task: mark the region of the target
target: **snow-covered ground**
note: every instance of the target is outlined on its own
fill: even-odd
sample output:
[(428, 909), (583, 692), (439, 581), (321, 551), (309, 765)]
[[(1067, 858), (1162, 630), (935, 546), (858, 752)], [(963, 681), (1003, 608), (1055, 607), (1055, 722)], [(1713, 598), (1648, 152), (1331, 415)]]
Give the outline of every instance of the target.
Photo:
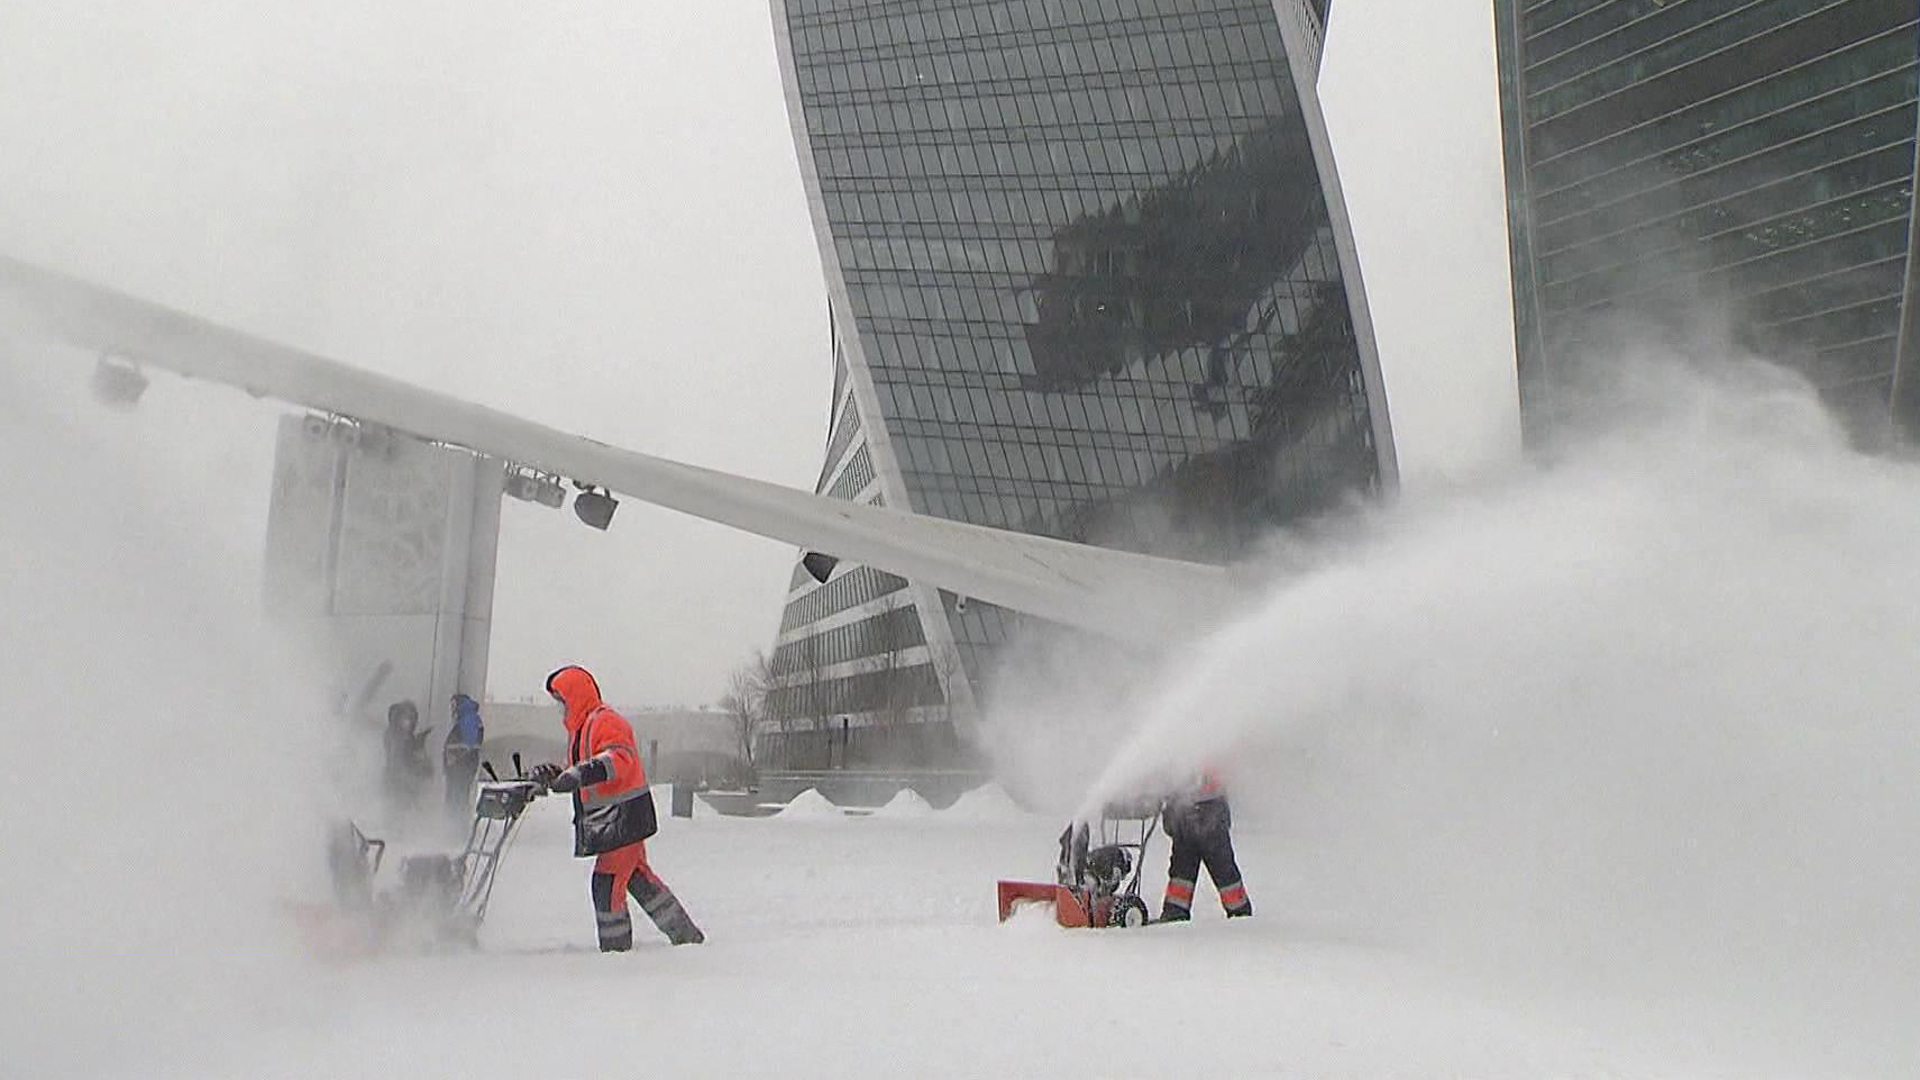
[[(1793, 1063), (1769, 1065), (1738, 1032), (1670, 1022), (1630, 1002), (1551, 1000), (1514, 996), (1413, 955), (1312, 904), (1288, 867), (1284, 835), (1255, 826), (1240, 829), (1245, 868), (1260, 910), (1256, 919), (1227, 924), (1208, 892), (1193, 924), (1124, 931), (1065, 931), (1027, 912), (1000, 926), (993, 904), (995, 878), (1049, 876), (1056, 821), (1018, 812), (741, 819), (710, 814), (668, 822), (652, 846), (655, 864), (710, 935), (706, 946), (674, 949), (644, 930), (632, 955), (594, 953), (584, 862), (569, 859), (565, 802), (537, 803), (507, 864), (480, 952), (325, 964), (285, 956), (214, 966), (189, 994), (137, 1004), (137, 1042), (81, 1071), (89, 1075), (261, 1078), (542, 1076), (1031, 1077), (1610, 1077), (1810, 1074)], [(1162, 839), (1147, 872), (1154, 899), (1164, 879)], [(53, 1062), (15, 1059), (20, 1077), (45, 1075)], [(98, 1003), (103, 1026), (115, 1023), (110, 1001)]]

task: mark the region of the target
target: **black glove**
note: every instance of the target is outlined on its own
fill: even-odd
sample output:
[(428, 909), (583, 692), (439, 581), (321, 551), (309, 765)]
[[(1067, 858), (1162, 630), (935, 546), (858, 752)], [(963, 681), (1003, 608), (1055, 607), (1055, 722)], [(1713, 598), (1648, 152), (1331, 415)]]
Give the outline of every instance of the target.
[(528, 779), (544, 788), (552, 788), (556, 780), (563, 772), (562, 767), (556, 764), (544, 763), (535, 766), (528, 775)]
[(581, 787), (581, 778), (577, 766), (559, 772), (548, 784), (550, 790), (561, 793), (570, 793)]

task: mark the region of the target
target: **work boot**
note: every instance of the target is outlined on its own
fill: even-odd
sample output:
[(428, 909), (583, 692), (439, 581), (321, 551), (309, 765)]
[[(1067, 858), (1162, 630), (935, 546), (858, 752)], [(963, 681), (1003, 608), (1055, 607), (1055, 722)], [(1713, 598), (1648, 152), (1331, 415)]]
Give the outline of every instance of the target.
[(705, 942), (705, 935), (682, 909), (664, 925), (660, 927), (672, 945), (700, 944)]
[(705, 935), (692, 920), (682, 905), (669, 893), (665, 893), (667, 902), (648, 911), (656, 926), (673, 946), (704, 943)]
[(1161, 914), (1157, 922), (1164, 923), (1187, 922), (1191, 917), (1190, 910), (1169, 904), (1164, 906)]
[(597, 913), (598, 925), (598, 945), (601, 952), (622, 952), (631, 951), (633, 944), (633, 933), (631, 919), (624, 910), (619, 912)]
[(675, 895), (658, 879), (650, 876), (643, 878), (636, 875), (630, 886), (630, 891), (659, 931), (674, 945), (704, 943), (704, 934), (692, 920)]

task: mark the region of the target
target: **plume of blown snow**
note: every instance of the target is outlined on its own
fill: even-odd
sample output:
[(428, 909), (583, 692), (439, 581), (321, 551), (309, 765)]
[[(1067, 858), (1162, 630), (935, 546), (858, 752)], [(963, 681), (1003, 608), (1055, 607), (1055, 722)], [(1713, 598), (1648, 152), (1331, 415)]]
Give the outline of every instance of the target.
[(1007, 646), (988, 673), (992, 706), (979, 735), (991, 760), (995, 791), (1010, 804), (1017, 795), (1019, 804), (1065, 817), (1076, 810), (1076, 801), (1095, 783), (1113, 751), (1143, 719), (1137, 704), (1173, 675), (1168, 658), (1111, 641), (1040, 626), (1016, 630), (1017, 640)]
[(1204, 764), (1224, 764), (1237, 803), (1280, 824), (1291, 839), (1286, 868), (1351, 925), (1539, 989), (1650, 999), (1672, 994), (1738, 1010), (1733, 1025), (1803, 1045), (1842, 1040), (1865, 1062), (1920, 1063), (1907, 1005), (1920, 994), (1920, 743), (1912, 710), (1920, 681), (1920, 467), (1859, 452), (1805, 384), (1763, 363), (1624, 356), (1567, 427), (1576, 434), (1537, 461), (1470, 488), (1408, 496), (1278, 552), (1279, 573), (1263, 603), (1194, 648), (1145, 702), (1113, 725), (1128, 734), (1088, 793), (1082, 813), (1126, 792), (1168, 787)]
[(0, 363), (0, 504), (0, 688), (2, 745), (23, 781), (0, 823), (7, 886), (0, 893), (0, 1046), (17, 1076), (96, 1076), (117, 1069), (156, 1075), (171, 1073), (257, 1020), (295, 960), (278, 906), (319, 886), (319, 831), (308, 781), (316, 759), (312, 721), (325, 704), (298, 653), (261, 625), (256, 533), (240, 534), (208, 498), (208, 446), (184, 447), (155, 433), (168, 423), (152, 416), (105, 417), (78, 393), (86, 368), (65, 363), (27, 366), (35, 351), (21, 349)]

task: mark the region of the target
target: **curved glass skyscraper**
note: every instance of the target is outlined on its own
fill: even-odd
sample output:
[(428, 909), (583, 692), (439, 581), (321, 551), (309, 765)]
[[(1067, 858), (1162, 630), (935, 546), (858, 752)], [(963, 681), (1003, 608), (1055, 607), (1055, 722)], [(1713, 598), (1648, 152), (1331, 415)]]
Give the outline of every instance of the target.
[(1569, 366), (1591, 346), (1606, 347), (1621, 316), (1657, 322), (1708, 305), (1731, 312), (1741, 344), (1797, 367), (1872, 442), (1885, 430), (1891, 396), (1906, 425), (1920, 423), (1920, 255), (1914, 247), (1916, 100), (1920, 95), (1920, 5), (1914, 0), (1702, 0), (1665, 4), (1648, 0), (1495, 0), (1508, 185), (1523, 427), (1531, 441), (1551, 431)]
[[(777, 0), (773, 0), (793, 127), (829, 285), (835, 374), (832, 419), (818, 489), (835, 496), (1021, 531), (1201, 560), (1227, 560), (1261, 532), (1394, 481), (1395, 461), (1370, 328), (1313, 86), (1326, 0)], [(1010, 631), (1012, 614), (859, 566), (819, 583), (796, 568), (777, 649), (770, 760), (791, 766), (936, 761), (977, 706), (977, 678)]]

